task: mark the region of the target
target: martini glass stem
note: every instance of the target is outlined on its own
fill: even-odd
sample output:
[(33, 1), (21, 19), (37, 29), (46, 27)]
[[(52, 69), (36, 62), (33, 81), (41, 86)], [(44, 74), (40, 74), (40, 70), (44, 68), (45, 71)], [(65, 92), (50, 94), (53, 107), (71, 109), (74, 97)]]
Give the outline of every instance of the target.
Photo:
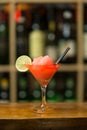
[(45, 108), (46, 104), (46, 86), (42, 87), (44, 86), (41, 86), (42, 96), (42, 101), (41, 108)]

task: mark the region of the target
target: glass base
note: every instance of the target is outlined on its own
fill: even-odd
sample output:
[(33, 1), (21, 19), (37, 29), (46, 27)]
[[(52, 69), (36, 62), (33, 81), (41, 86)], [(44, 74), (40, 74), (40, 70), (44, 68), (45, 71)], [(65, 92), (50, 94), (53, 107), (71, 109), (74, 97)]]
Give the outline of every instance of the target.
[(56, 107), (52, 106), (49, 104), (44, 107), (39, 106), (41, 105), (35, 106), (33, 107), (33, 111), (37, 113), (52, 113), (52, 111), (56, 110)]

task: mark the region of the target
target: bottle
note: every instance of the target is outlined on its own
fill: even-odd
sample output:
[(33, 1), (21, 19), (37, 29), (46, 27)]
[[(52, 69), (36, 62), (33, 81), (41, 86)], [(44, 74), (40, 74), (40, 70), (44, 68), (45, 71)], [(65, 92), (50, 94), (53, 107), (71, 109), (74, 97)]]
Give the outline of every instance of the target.
[(40, 86), (36, 80), (34, 82), (34, 88), (32, 92), (32, 99), (34, 102), (38, 102), (41, 101), (41, 90)]
[(57, 58), (57, 53), (56, 40), (56, 22), (55, 17), (56, 19), (55, 12), (55, 7), (54, 7), (50, 5), (48, 5), (47, 8), (47, 14), (48, 28), (47, 36), (47, 40), (46, 44), (47, 42), (46, 47), (46, 53), (45, 51), (46, 55), (48, 55), (55, 61)]
[(84, 8), (84, 24), (83, 29), (84, 33), (83, 36), (84, 48), (84, 52), (83, 50), (84, 56), (84, 63), (87, 63), (87, 5), (85, 5)]
[(34, 77), (30, 74), (28, 74), (28, 80), (29, 78), (28, 82), (29, 94), (29, 101), (32, 102), (37, 102), (41, 101), (41, 88), (39, 84)]
[[(72, 20), (75, 19), (76, 19), (74, 12), (77, 10), (71, 5), (67, 5), (69, 6), (64, 6), (66, 7), (62, 9), (62, 13), (61, 18), (59, 18), (60, 19), (62, 19), (62, 23), (61, 28), (58, 24), (57, 22), (58, 27), (57, 25), (57, 30), (59, 30), (57, 34), (58, 35), (59, 35), (58, 44), (58, 51), (60, 56), (67, 47), (67, 46), (71, 48), (69, 55), (66, 55), (66, 56), (63, 61), (65, 63), (76, 63), (76, 34), (75, 36), (76, 32), (76, 21)], [(58, 17), (57, 19), (58, 20)], [(60, 36), (59, 34), (60, 33)]]
[(25, 10), (20, 10), (21, 15), (20, 16), (19, 20), (16, 24), (16, 36), (17, 40), (16, 38), (17, 44), (16, 42), (17, 46), (17, 57), (24, 54), (27, 55), (28, 53), (28, 48), (27, 37), (26, 24), (26, 17), (25, 12), (26, 14)]
[(9, 78), (7, 73), (2, 73), (0, 76), (0, 102), (9, 102), (10, 100), (10, 95), (9, 82)]
[(58, 100), (58, 96), (56, 90), (56, 81), (55, 77), (53, 77), (49, 84), (47, 88), (47, 95), (46, 93), (47, 97), (47, 101), (50, 102), (57, 102)]
[(31, 58), (40, 57), (38, 56), (44, 55), (45, 43), (45, 34), (44, 29), (43, 18), (42, 20), (43, 16), (42, 18), (43, 15), (41, 15), (41, 7), (35, 7), (34, 11), (33, 9), (33, 14), (32, 19), (33, 17), (31, 32), (29, 34), (29, 54)]
[(56, 85), (55, 90), (57, 94), (58, 98), (59, 103), (60, 102), (64, 102), (64, 98), (65, 84), (65, 73), (63, 72), (58, 72), (56, 75), (55, 79), (56, 81)]
[(9, 38), (8, 40), (9, 36), (9, 32), (8, 29), (9, 31), (8, 20), (8, 16), (7, 12), (5, 12), (2, 8), (0, 11), (0, 64), (8, 64), (9, 62)]
[(84, 75), (84, 95), (83, 100), (86, 101), (87, 101), (87, 81), (86, 76), (87, 78), (87, 72), (85, 72)]
[(17, 98), (18, 102), (23, 102), (28, 101), (29, 94), (28, 87), (28, 82), (27, 78), (28, 78), (26, 73), (24, 74), (18, 74), (17, 88)]
[(75, 80), (75, 75), (74, 78), (72, 74), (68, 74), (68, 75), (65, 81), (65, 90), (64, 97), (66, 102), (72, 102), (76, 100), (75, 89), (75, 85), (76, 81)]

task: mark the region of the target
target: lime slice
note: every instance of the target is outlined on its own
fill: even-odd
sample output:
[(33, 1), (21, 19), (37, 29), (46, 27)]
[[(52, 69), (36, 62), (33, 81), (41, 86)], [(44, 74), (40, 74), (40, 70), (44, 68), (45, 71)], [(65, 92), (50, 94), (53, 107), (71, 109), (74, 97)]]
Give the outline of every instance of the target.
[(15, 65), (17, 70), (21, 72), (25, 72), (29, 69), (26, 67), (26, 64), (31, 64), (31, 58), (26, 55), (21, 55), (23, 56), (18, 57), (16, 61), (16, 64)]

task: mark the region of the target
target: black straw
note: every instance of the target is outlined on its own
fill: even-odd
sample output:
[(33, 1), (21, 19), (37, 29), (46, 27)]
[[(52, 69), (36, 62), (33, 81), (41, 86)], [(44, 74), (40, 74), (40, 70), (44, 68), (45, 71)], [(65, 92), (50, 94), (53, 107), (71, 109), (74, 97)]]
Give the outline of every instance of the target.
[(70, 49), (69, 46), (64, 52), (58, 59), (56, 62), (56, 64), (60, 63), (64, 57)]

